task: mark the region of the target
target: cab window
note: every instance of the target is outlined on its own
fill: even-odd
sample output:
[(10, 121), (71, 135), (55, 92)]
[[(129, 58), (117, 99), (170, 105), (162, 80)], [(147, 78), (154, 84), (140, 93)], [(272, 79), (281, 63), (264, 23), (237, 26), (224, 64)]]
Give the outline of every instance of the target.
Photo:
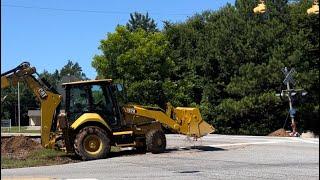
[[(100, 85), (93, 85), (91, 89), (92, 93), (93, 109), (95, 110), (102, 111), (106, 110), (109, 111), (110, 109), (110, 102), (107, 102), (103, 92), (103, 90)], [(111, 109), (112, 111), (112, 106)]]
[(94, 112), (98, 112), (100, 115), (104, 116), (109, 120), (111, 121), (111, 124), (115, 123), (114, 120), (114, 109), (112, 100), (109, 94), (106, 90), (106, 89), (101, 88), (104, 86), (98, 85), (92, 85), (91, 89), (92, 95), (92, 107)]
[(79, 87), (74, 87), (70, 89), (70, 104), (69, 104), (71, 115), (73, 116), (72, 119), (76, 119), (85, 112), (88, 112), (89, 110), (89, 105), (87, 93), (85, 86), (77, 86)]

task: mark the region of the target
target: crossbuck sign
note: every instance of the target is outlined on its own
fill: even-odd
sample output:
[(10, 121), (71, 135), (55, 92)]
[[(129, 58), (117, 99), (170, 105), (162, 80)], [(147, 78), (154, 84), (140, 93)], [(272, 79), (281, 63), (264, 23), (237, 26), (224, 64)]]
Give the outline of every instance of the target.
[(285, 68), (282, 68), (281, 70), (285, 76), (285, 80), (284, 78), (283, 82), (286, 86), (288, 82), (289, 83), (290, 83), (294, 85), (295, 83), (294, 79), (293, 79), (292, 75), (296, 72), (294, 68), (292, 68), (289, 72), (286, 66)]

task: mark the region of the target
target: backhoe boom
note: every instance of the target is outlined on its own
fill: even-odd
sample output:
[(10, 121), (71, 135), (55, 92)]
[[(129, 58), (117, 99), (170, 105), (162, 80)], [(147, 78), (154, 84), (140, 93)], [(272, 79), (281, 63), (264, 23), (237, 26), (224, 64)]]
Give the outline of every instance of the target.
[(50, 132), (56, 129), (56, 121), (57, 113), (59, 113), (59, 107), (61, 100), (61, 95), (57, 93), (57, 91), (52, 88), (45, 80), (41, 79), (39, 80), (35, 78), (34, 74), (37, 74), (35, 68), (30, 66), (29, 62), (24, 62), (20, 64), (20, 65), (13, 69), (1, 74), (1, 90), (9, 87), (16, 86), (18, 82), (23, 82), (28, 85), (28, 86), (32, 91), (37, 98), (41, 105), (40, 107), (41, 111), (41, 143), (43, 147), (53, 147), (55, 142), (50, 142)]

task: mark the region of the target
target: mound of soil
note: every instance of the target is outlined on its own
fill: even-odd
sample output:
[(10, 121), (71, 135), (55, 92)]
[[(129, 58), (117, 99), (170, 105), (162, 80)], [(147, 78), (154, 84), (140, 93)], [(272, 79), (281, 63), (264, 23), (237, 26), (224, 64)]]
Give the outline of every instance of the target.
[[(36, 139), (31, 138), (23, 136), (18, 136), (14, 137), (1, 137), (1, 153), (2, 157), (9, 158), (11, 161), (6, 160), (5, 163), (1, 163), (1, 169), (19, 168), (24, 167), (40, 166), (51, 165), (63, 164), (79, 162), (80, 161), (76, 156), (72, 155), (68, 155), (62, 152), (53, 152), (46, 154), (43, 147), (41, 146), (40, 142), (36, 141)], [(22, 160), (27, 163), (18, 163)], [(40, 153), (45, 152), (41, 155), (34, 155)]]
[(281, 128), (282, 129), (279, 129), (269, 134), (268, 136), (273, 136), (286, 137), (290, 137), (289, 133), (288, 132), (287, 133), (285, 129)]
[(16, 137), (5, 138), (1, 138), (1, 154), (15, 159), (26, 159), (28, 155), (34, 151), (42, 148), (41, 144), (38, 142), (37, 142), (31, 138), (23, 136), (14, 136)]

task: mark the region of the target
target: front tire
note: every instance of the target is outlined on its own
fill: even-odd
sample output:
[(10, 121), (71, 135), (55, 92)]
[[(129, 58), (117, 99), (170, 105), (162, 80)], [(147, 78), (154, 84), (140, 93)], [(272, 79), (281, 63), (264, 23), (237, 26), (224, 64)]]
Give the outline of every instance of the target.
[(155, 154), (164, 152), (166, 148), (166, 139), (165, 135), (162, 130), (155, 129), (148, 132), (146, 136), (146, 142), (147, 150)]
[(99, 127), (94, 126), (90, 126), (84, 128), (80, 130), (75, 139), (74, 144), (75, 153), (79, 156), (80, 156), (82, 160), (93, 160), (97, 159), (106, 158), (110, 151), (111, 146), (110, 145), (110, 139), (107, 134), (106, 131)]

